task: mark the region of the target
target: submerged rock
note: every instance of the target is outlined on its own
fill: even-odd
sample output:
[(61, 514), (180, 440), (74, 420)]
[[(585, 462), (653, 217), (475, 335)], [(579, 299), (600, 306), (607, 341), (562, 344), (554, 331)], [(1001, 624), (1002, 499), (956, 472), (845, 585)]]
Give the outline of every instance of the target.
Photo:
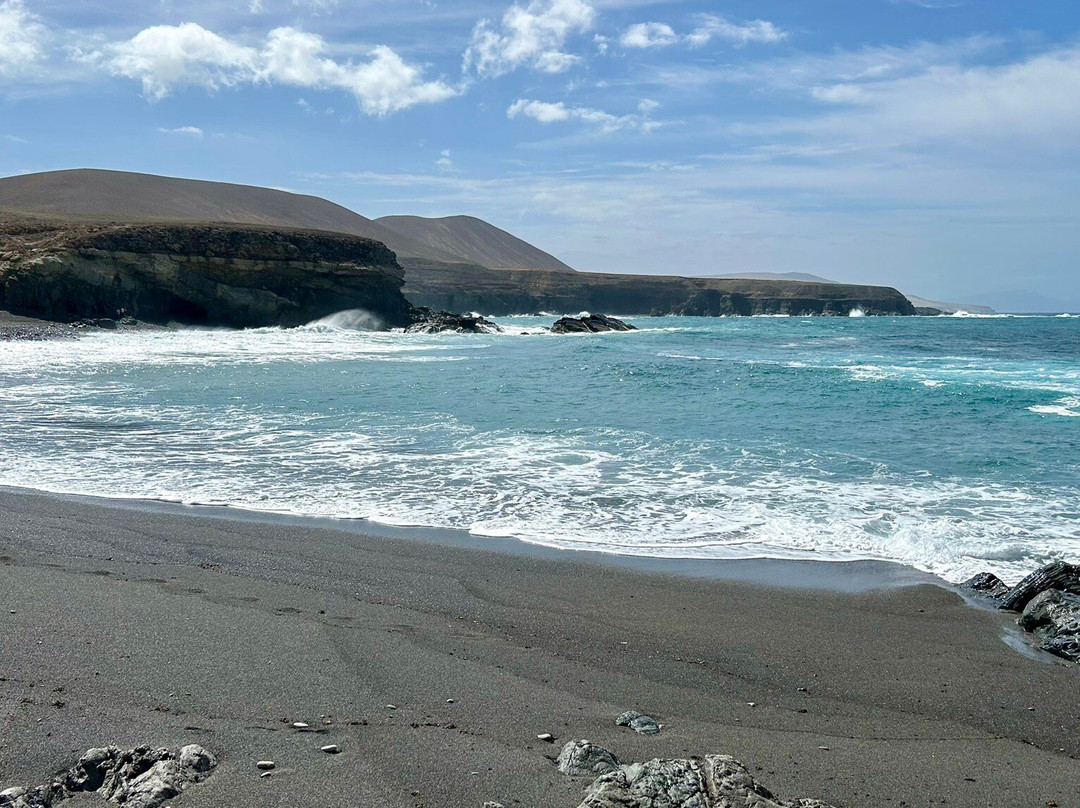
[(87, 751), (74, 766), (51, 782), (34, 788), (9, 789), (0, 794), (0, 808), (47, 808), (69, 797), (82, 793), (95, 792), (110, 802), (130, 808), (157, 808), (178, 795), (190, 785), (205, 780), (216, 765), (215, 757), (198, 745), (188, 745), (176, 751), (146, 746), (124, 751), (116, 747), (93, 748)]
[(447, 332), (460, 333), (498, 333), (502, 331), (501, 327), (481, 316), (477, 315), (456, 314), (443, 311), (437, 311), (424, 307), (418, 307), (411, 310), (410, 314), (411, 322), (406, 329), (406, 333), (422, 333), (426, 334)]
[(621, 726), (626, 726), (641, 734), (650, 735), (655, 735), (660, 733), (662, 727), (653, 718), (635, 711), (627, 711), (618, 716), (615, 721), (616, 725)]
[(635, 327), (615, 318), (602, 315), (589, 315), (582, 317), (562, 317), (551, 326), (552, 333), (562, 334), (569, 333), (594, 333), (616, 331), (627, 331), (636, 330)]
[(1060, 561), (1056, 561), (1027, 576), (1010, 591), (1000, 604), (1000, 609), (1012, 611), (1022, 611), (1031, 600), (1046, 590), (1055, 589), (1080, 595), (1080, 565), (1075, 565)]
[(1039, 648), (1072, 661), (1080, 662), (1080, 595), (1050, 589), (1041, 593), (1029, 602), (1017, 622), (1024, 629), (1035, 634), (1040, 641)]
[(824, 803), (814, 800), (783, 801), (779, 799), (758, 783), (739, 762), (728, 756), (708, 756), (704, 760), (694, 759), (651, 760), (645, 763), (621, 766), (618, 770), (599, 777), (589, 788), (578, 808), (831, 808)]
[(984, 572), (976, 575), (960, 584), (960, 588), (993, 600), (1001, 600), (1011, 591), (1010, 587), (992, 573)]
[(591, 744), (589, 740), (575, 740), (567, 743), (561, 751), (556, 761), (559, 771), (569, 776), (576, 777), (591, 777), (615, 771), (619, 768), (619, 762), (615, 755), (602, 747)]

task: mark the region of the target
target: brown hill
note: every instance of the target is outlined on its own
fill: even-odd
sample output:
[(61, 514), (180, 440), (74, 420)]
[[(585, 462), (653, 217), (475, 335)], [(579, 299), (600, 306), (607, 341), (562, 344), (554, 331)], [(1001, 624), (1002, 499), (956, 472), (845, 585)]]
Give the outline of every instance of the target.
[(0, 213), (12, 211), (35, 216), (71, 220), (143, 223), (164, 222), (226, 223), (330, 231), (365, 237), (382, 242), (400, 256), (459, 263), (463, 259), (420, 242), (325, 199), (266, 188), (97, 169), (77, 169), (15, 176), (0, 179)]
[(374, 220), (414, 241), (439, 251), (459, 256), (474, 264), (493, 269), (532, 269), (562, 271), (573, 271), (570, 267), (548, 253), (483, 220), (468, 216), (454, 216), (442, 218), (426, 218), (415, 216), (388, 216)]

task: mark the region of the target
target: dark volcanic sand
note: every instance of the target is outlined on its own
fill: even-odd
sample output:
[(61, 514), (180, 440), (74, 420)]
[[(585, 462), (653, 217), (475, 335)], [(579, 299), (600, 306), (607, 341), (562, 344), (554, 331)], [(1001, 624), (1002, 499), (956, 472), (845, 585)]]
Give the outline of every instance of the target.
[[(630, 761), (711, 753), (734, 754), (763, 782), (783, 797), (818, 797), (839, 806), (1080, 807), (1080, 667), (1023, 656), (1001, 640), (1011, 618), (967, 605), (951, 590), (924, 584), (856, 595), (686, 577), (375, 536), (317, 526), (161, 512), (7, 490), (0, 498), (0, 788), (39, 783), (92, 746), (202, 743), (222, 761), (215, 775), (171, 803), (179, 806), (372, 806), (462, 808), (492, 800), (533, 808), (575, 808), (586, 782), (561, 776), (549, 760), (566, 738), (590, 738)], [(634, 707), (665, 723), (663, 734), (649, 739), (613, 725), (616, 714)], [(260, 779), (253, 764), (264, 757), (278, 762), (273, 778)], [(319, 735), (291, 731), (294, 720), (320, 726)], [(317, 749), (339, 743), (343, 754), (328, 757)], [(535, 738), (543, 731), (559, 736), (554, 747)]]

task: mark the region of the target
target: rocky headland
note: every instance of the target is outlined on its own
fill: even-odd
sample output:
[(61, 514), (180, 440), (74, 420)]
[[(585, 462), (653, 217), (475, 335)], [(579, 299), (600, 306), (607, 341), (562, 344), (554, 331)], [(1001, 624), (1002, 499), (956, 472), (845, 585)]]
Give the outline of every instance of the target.
[(401, 291), (405, 279), (392, 251), (376, 241), (343, 234), (215, 224), (144, 224), (140, 225), (78, 224), (10, 218), (0, 224), (0, 308), (17, 314), (66, 323), (85, 320), (117, 320), (129, 316), (145, 322), (238, 327), (296, 326), (348, 309), (364, 309), (388, 327), (404, 327), (412, 323), (411, 308)]

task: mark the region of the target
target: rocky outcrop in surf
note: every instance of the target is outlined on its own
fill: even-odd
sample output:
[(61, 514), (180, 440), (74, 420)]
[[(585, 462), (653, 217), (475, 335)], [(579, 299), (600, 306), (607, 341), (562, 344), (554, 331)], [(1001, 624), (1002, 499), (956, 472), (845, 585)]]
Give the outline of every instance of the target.
[(981, 573), (961, 584), (961, 588), (994, 601), (1001, 610), (1022, 612), (1017, 622), (1020, 627), (1034, 635), (1035, 643), (1041, 649), (1070, 661), (1080, 662), (1080, 566), (1059, 561), (1045, 566), (1027, 576), (1014, 587), (1009, 587), (991, 573)]
[(551, 328), (552, 333), (560, 334), (577, 333), (597, 333), (617, 331), (622, 332), (636, 330), (634, 326), (628, 324), (616, 318), (600, 314), (588, 314), (580, 317), (562, 317), (553, 324)]
[(233, 327), (298, 326), (347, 309), (363, 309), (388, 328), (411, 325), (410, 307), (401, 290), (405, 278), (392, 252), (377, 241), (342, 234), (226, 225), (132, 225), (78, 224), (11, 220), (0, 224), (0, 310), (61, 322), (132, 317), (145, 322)]
[(502, 328), (496, 324), (479, 315), (471, 314), (458, 314), (442, 311), (435, 311), (426, 307), (417, 307), (410, 310), (411, 323), (406, 328), (406, 333), (422, 333), (427, 334), (448, 332), (477, 334), (502, 332)]

